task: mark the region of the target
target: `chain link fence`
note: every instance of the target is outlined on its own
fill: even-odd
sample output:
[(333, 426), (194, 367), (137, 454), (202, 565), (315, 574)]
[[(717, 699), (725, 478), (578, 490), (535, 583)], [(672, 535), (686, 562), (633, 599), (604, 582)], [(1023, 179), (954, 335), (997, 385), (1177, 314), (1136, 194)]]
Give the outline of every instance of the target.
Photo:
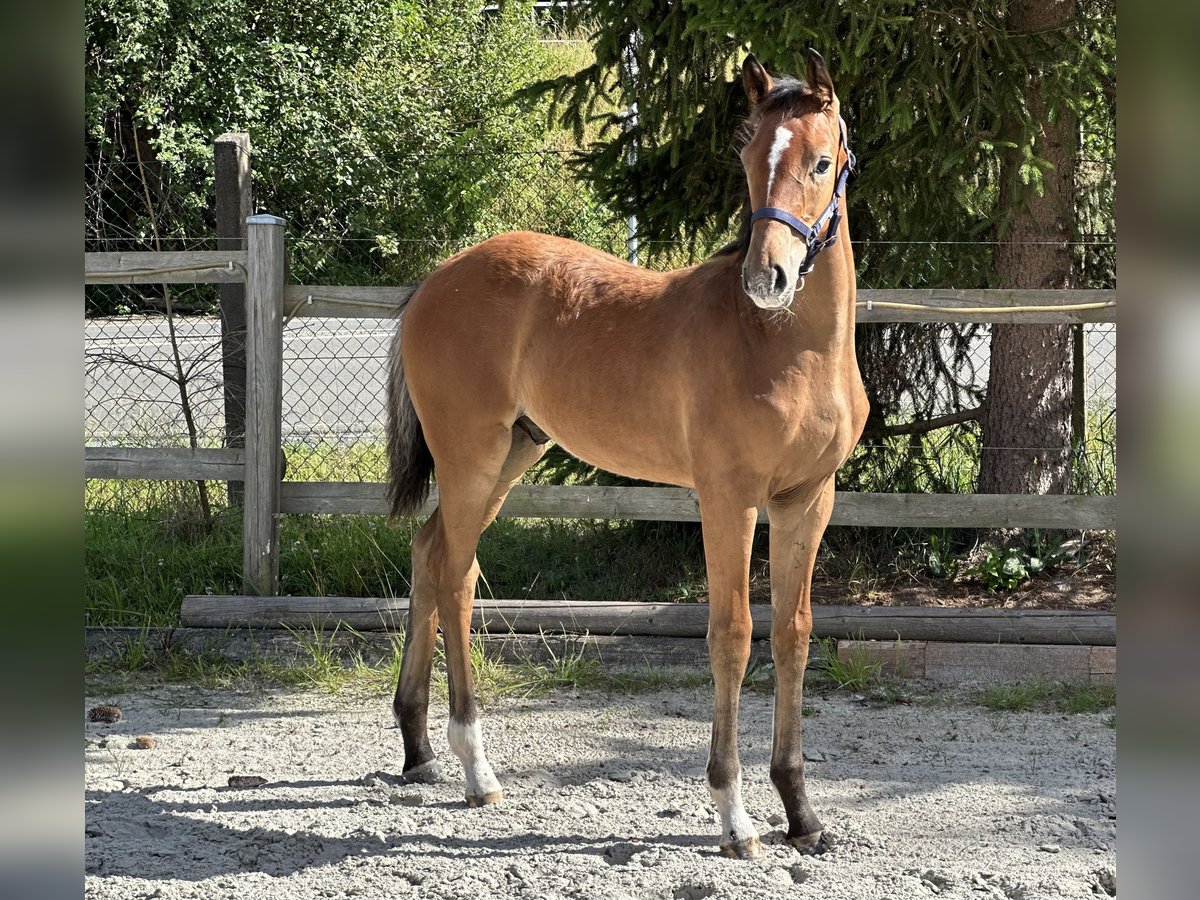
[[(314, 284), (396, 284), (416, 281), (445, 257), (502, 230), (529, 229), (564, 235), (622, 256), (626, 253), (626, 227), (599, 204), (572, 172), (567, 151), (517, 154), (497, 178), (453, 196), (434, 194), (410, 199), (393, 224), (427, 223), (429, 237), (404, 237), (404, 228), (383, 229), (384, 218), (357, 225), (352, 210), (341, 234), (317, 233), (309, 225), (329, 220), (329, 198), (307, 198), (297, 207), (287, 185), (275, 181), (269, 161), (255, 160), (256, 207), (288, 217), (290, 281)], [(85, 444), (113, 446), (221, 446), (225, 439), (220, 328), (216, 286), (92, 286), (86, 289), (85, 354), (86, 363)], [(289, 480), (380, 481), (385, 473), (383, 442), (386, 355), (394, 324), (391, 319), (290, 319), (284, 329), (283, 431)], [(97, 160), (86, 167), (85, 250), (215, 250), (211, 175), (140, 162), (117, 164)], [(876, 454), (870, 472), (858, 472), (852, 486), (872, 490), (970, 490), (978, 465), (978, 425), (967, 422), (913, 439), (888, 439), (888, 454)], [(929, 417), (971, 408), (985, 394), (988, 366), (988, 327), (908, 326), (903, 349), (919, 348), (924, 363), (939, 370), (926, 395), (893, 400), (895, 409)], [(864, 288), (986, 285), (993, 246), (979, 243), (867, 242), (855, 246)], [(1115, 325), (1083, 325), (1087, 439), (1077, 449), (1076, 490), (1107, 494), (1115, 491)], [(1115, 243), (1103, 234), (1074, 244), (1081, 286), (1110, 287), (1115, 284)], [(668, 243), (641, 247), (653, 265), (683, 264), (716, 250)], [(887, 284), (873, 283), (870, 271), (905, 272)], [(911, 462), (915, 454), (920, 463), (899, 478), (900, 459)]]

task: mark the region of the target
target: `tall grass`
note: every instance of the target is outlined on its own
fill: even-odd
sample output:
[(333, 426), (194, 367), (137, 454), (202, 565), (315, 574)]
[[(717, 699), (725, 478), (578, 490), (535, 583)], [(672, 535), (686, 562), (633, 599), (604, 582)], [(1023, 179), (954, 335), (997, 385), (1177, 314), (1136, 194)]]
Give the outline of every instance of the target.
[[(188, 593), (236, 594), (241, 592), (242, 524), (237, 509), (219, 510), (211, 534), (189, 524), (195, 514), (184, 498), (170, 498), (153, 485), (137, 490), (142, 483), (126, 482), (126, 496), (89, 509), (85, 517), (85, 623), (89, 625), (177, 625), (181, 598)], [(481, 596), (501, 598), (643, 599), (664, 602), (692, 599), (704, 593), (704, 566), (698, 534), (648, 523), (612, 521), (499, 519), (484, 535), (477, 550), (484, 576), (478, 585)], [(411, 569), (410, 547), (416, 521), (391, 526), (383, 517), (287, 515), (281, 521), (280, 593), (301, 596), (407, 596)], [(111, 485), (93, 482), (96, 492), (111, 494)]]

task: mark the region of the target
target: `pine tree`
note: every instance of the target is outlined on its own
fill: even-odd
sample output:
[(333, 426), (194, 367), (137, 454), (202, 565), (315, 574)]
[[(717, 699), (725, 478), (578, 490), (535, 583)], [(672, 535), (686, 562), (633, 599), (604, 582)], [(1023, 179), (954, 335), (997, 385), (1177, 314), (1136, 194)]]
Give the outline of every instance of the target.
[[(596, 63), (580, 72), (536, 85), (531, 92), (554, 96), (556, 114), (582, 134), (585, 125), (601, 119), (604, 137), (581, 155), (579, 166), (617, 216), (635, 215), (652, 251), (683, 239), (701, 254), (735, 230), (745, 202), (744, 178), (735, 153), (746, 108), (736, 68), (750, 49), (775, 72), (802, 72), (806, 47), (820, 49), (830, 64), (861, 169), (848, 195), (862, 287), (987, 287), (1013, 283), (1024, 235), (1055, 229), (1065, 246), (1050, 267), (1079, 286), (1089, 286), (1065, 243), (1073, 238), (1073, 210), (1084, 205), (1109, 233), (1115, 220), (1109, 185), (1075, 183), (1072, 164), (1059, 153), (1069, 144), (1045, 135), (1069, 132), (1078, 120), (1100, 125), (1094, 151), (1112, 160), (1115, 110), (1115, 5), (1113, 0), (1056, 0), (1052, 14), (1025, 0), (926, 3), (915, 0), (816, 0), (803, 4), (701, 0), (597, 0), (574, 7), (578, 22), (592, 31)], [(873, 409), (867, 433), (879, 441), (896, 419), (988, 406), (976, 386), (968, 353), (978, 328), (914, 326), (860, 326), (858, 350)], [(1024, 377), (1007, 347), (1019, 333), (998, 329), (991, 363), (996, 400), (1030, 427), (1010, 438), (1030, 446), (1057, 446), (1063, 439), (1060, 412), (1041, 421), (1027, 412), (1042, 405), (1063, 409), (1062, 385)], [(1041, 473), (1019, 489), (1064, 489), (1069, 454), (1039, 459)], [(936, 475), (920, 452), (889, 468), (896, 488)], [(988, 456), (981, 485), (1018, 489), (1018, 479), (995, 480), (995, 458)], [(987, 442), (1008, 441), (999, 418), (987, 420)], [(1057, 350), (1042, 360), (1070, 382)], [(637, 103), (638, 119), (630, 128), (623, 112)], [(1040, 339), (1057, 348), (1063, 341), (1047, 332)], [(853, 487), (854, 467), (843, 476)]]

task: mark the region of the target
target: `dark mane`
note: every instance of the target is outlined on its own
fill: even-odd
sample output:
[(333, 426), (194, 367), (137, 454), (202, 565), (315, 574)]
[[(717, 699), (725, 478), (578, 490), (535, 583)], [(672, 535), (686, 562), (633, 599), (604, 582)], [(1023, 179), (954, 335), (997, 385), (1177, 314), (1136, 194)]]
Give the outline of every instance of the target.
[[(764, 114), (780, 112), (789, 117), (796, 115), (802, 107), (821, 102), (804, 80), (790, 76), (784, 75), (776, 78), (771, 89), (754, 110), (745, 123), (747, 128), (753, 128)], [(748, 204), (743, 209), (738, 238), (713, 254), (713, 258), (734, 254), (744, 253), (748, 247), (750, 238), (750, 210)]]

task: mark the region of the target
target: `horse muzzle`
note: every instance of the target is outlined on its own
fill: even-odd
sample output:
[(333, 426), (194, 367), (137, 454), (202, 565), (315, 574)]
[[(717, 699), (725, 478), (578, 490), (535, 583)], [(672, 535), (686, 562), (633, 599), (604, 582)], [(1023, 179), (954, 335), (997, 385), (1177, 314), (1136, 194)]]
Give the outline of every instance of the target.
[(744, 266), (742, 270), (742, 289), (757, 307), (769, 310), (787, 308), (792, 304), (797, 291), (803, 287), (803, 279), (788, 271), (788, 267), (777, 264), (768, 264), (764, 266)]

